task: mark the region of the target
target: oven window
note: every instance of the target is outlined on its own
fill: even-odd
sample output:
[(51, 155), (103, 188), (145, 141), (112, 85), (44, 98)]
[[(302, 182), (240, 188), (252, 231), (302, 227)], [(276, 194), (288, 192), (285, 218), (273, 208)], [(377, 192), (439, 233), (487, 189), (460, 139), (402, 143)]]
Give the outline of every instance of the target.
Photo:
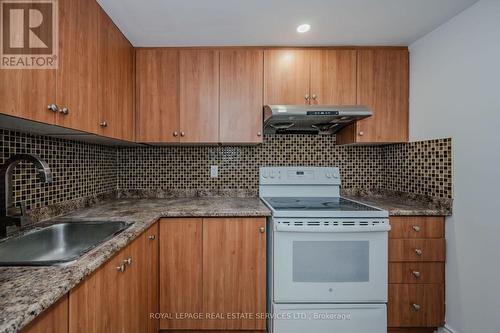
[(293, 241), (293, 282), (369, 282), (369, 241)]

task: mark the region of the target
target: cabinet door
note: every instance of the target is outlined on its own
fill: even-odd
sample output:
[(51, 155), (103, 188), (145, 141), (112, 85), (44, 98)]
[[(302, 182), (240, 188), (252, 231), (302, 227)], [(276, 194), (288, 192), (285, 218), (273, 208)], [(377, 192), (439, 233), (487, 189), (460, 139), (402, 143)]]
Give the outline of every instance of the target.
[(122, 272), (117, 269), (129, 255), (125, 248), (84, 281), (70, 291), (69, 302), (69, 333), (76, 333), (101, 332), (112, 332), (125, 333), (125, 324), (126, 310), (129, 305), (126, 289), (131, 286), (127, 286), (126, 271)]
[(59, 1), (59, 15), (60, 19), (59, 30), (59, 40), (60, 44), (59, 55), (59, 68), (57, 72), (57, 105), (61, 108), (65, 108), (69, 110), (67, 114), (59, 113), (56, 120), (57, 124), (66, 127), (93, 133), (99, 133), (99, 117), (97, 107), (97, 88), (98, 66), (96, 65), (98, 57), (97, 48), (98, 50), (97, 33), (99, 6), (95, 1), (83, 0)]
[(171, 314), (172, 318), (161, 318), (160, 323), (160, 329), (201, 329), (202, 320), (185, 320), (176, 318), (176, 314), (194, 314), (203, 312), (202, 296), (202, 219), (193, 218), (169, 219), (160, 220), (160, 255), (159, 274), (160, 278), (159, 285), (160, 304), (159, 313)]
[(357, 54), (355, 50), (310, 50), (311, 62), (311, 86), (310, 90), (311, 96), (311, 104), (318, 105), (356, 105), (356, 64)]
[(232, 313), (248, 313), (254, 315), (254, 319), (220, 320), (206, 320), (204, 329), (225, 329), (256, 330), (265, 329), (265, 320), (255, 319), (259, 314), (266, 313), (266, 249), (265, 218), (208, 218), (203, 220), (203, 300), (205, 313), (225, 314)]
[(174, 49), (173, 50), (156, 48), (154, 49), (136, 49), (136, 115), (137, 119), (136, 124), (136, 139), (140, 142), (179, 142), (179, 51)]
[(181, 136), (180, 141), (190, 143), (217, 143), (219, 139), (219, 50), (180, 50), (180, 126)]
[(262, 91), (263, 87), (263, 51), (253, 49), (249, 50), (240, 49), (236, 50), (222, 50), (220, 53), (220, 141), (224, 143), (258, 143), (262, 142), (262, 131), (263, 109)]
[(305, 104), (309, 104), (310, 84), (310, 55), (308, 50), (264, 50), (264, 104), (268, 105), (277, 104), (294, 104), (298, 105)]
[(64, 295), (63, 298), (42, 313), (42, 314), (20, 331), (22, 333), (68, 333), (68, 295)]
[(100, 132), (101, 135), (125, 140), (133, 140), (134, 136), (133, 89), (134, 72), (133, 53), (133, 49), (131, 45), (103, 10), (99, 8), (98, 43), (98, 79), (97, 83), (98, 93), (98, 105)]

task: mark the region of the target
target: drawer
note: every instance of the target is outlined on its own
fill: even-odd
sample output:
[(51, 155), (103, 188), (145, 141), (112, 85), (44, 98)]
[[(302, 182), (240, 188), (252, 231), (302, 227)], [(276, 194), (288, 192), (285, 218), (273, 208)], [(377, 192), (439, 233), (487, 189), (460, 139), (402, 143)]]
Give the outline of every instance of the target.
[(389, 284), (388, 312), (388, 327), (437, 327), (442, 325), (444, 321), (444, 284)]
[(389, 262), (420, 261), (441, 262), (445, 261), (445, 239), (389, 239)]
[(389, 233), (389, 237), (398, 239), (399, 238), (411, 239), (418, 238), (444, 238), (444, 217), (428, 216), (410, 216), (406, 217), (390, 217), (391, 230)]
[(439, 284), (444, 283), (444, 271), (445, 267), (444, 263), (436, 262), (414, 262), (410, 263), (389, 263), (389, 274), (388, 279), (389, 283), (435, 283)]

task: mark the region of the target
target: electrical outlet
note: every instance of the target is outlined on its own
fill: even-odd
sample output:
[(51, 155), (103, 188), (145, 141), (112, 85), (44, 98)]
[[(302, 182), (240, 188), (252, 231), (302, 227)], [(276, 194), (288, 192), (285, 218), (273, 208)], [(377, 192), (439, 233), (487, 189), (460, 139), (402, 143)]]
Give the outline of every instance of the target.
[(217, 178), (218, 176), (218, 166), (216, 165), (212, 165), (210, 168), (210, 177), (213, 178)]

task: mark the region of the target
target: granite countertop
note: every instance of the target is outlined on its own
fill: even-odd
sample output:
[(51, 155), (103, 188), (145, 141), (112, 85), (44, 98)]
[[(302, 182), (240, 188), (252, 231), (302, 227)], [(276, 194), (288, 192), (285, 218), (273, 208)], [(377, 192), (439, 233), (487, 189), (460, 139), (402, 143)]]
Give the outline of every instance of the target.
[(150, 199), (119, 199), (99, 204), (89, 208), (79, 209), (72, 213), (50, 220), (36, 224), (37, 228), (57, 221), (70, 219), (81, 220), (102, 220), (134, 222), (134, 224), (123, 232), (92, 250), (68, 266), (24, 267), (0, 267), (0, 333), (7, 333), (16, 332), (53, 304), (110, 258), (119, 250), (124, 247), (160, 218), (164, 217), (211, 216), (269, 216), (271, 211), (257, 198), (209, 197), (191, 197), (185, 198)]

